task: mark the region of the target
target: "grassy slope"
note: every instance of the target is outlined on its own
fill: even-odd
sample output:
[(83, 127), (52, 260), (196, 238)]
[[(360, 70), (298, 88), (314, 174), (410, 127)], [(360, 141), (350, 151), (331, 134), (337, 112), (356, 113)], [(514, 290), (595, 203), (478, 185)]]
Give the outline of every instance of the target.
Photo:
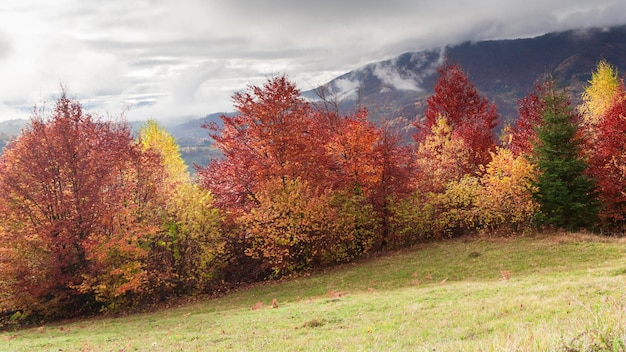
[[(101, 351), (163, 350), (167, 351), (234, 350), (309, 350), (313, 351), (418, 350), (456, 351), (461, 350), (549, 350), (611, 346), (618, 349), (626, 340), (626, 241), (578, 235), (555, 235), (547, 237), (486, 240), (456, 240), (423, 245), (415, 249), (338, 268), (306, 277), (263, 285), (215, 299), (149, 313), (117, 318), (100, 318), (0, 334), (0, 350)], [(261, 301), (265, 307), (255, 310), (250, 308)], [(271, 308), (272, 299), (278, 300), (278, 308)]]

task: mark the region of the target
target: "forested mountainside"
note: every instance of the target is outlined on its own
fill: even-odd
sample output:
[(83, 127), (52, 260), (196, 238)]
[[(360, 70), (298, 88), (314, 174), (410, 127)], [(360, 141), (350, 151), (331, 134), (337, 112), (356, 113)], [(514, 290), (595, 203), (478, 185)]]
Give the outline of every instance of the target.
[[(503, 121), (517, 119), (517, 102), (532, 90), (536, 82), (548, 74), (553, 76), (561, 86), (567, 87), (573, 99), (579, 97), (598, 61), (603, 59), (614, 65), (619, 72), (626, 72), (626, 26), (608, 28), (598, 28), (546, 34), (535, 38), (471, 42), (425, 51), (405, 53), (392, 59), (370, 64), (336, 78), (327, 84), (328, 91), (342, 102), (343, 108), (350, 108), (358, 101), (369, 109), (369, 118), (376, 121), (401, 117), (412, 120), (424, 112), (426, 98), (431, 94), (437, 76), (436, 69), (444, 61), (461, 65), (480, 92), (490, 100), (496, 103)], [(304, 94), (313, 99), (316, 95), (313, 90)]]

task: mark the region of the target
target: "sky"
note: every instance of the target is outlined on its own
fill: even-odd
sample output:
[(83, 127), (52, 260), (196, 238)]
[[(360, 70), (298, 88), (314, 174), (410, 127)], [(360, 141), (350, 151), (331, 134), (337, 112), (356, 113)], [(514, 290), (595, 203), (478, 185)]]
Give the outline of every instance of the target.
[(626, 0), (399, 0), (305, 0), (19, 0), (0, 3), (0, 121), (31, 116), (34, 107), (50, 106), (60, 94), (62, 86), (88, 110), (103, 117), (125, 115), (130, 120), (155, 119), (181, 121), (217, 112), (233, 111), (231, 95), (251, 85), (260, 85), (273, 76), (285, 74), (302, 90), (312, 89), (338, 76), (367, 64), (395, 57), (403, 53), (437, 48), (467, 41), (531, 37), (554, 31), (626, 24)]

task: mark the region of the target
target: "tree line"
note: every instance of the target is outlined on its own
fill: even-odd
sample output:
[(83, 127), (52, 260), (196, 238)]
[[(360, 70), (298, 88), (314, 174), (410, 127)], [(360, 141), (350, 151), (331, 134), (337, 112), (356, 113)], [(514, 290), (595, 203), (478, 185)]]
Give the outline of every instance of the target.
[(626, 90), (615, 68), (601, 60), (584, 92), (580, 106), (572, 107), (569, 96), (548, 77), (519, 102), (519, 118), (496, 138), (498, 115), (495, 105), (482, 97), (459, 65), (443, 64), (424, 116), (413, 121), (413, 143), (404, 143), (400, 133), (388, 125), (375, 125), (367, 119), (367, 109), (358, 107), (348, 114), (339, 113), (338, 104), (314, 104), (302, 98), (296, 85), (283, 75), (232, 96), (237, 115), (222, 117), (223, 125), (205, 125), (222, 156), (197, 169), (196, 179), (189, 176), (174, 138), (152, 120), (134, 137), (124, 119), (106, 120), (84, 112), (80, 103), (63, 93), (52, 110), (36, 109), (27, 128), (7, 145), (0, 159), (0, 324), (60, 318), (146, 306), (176, 297), (221, 292), (245, 283), (284, 276), (349, 261), (379, 251), (405, 247), (424, 240), (466, 235), (512, 235), (544, 227), (622, 232), (625, 220)]

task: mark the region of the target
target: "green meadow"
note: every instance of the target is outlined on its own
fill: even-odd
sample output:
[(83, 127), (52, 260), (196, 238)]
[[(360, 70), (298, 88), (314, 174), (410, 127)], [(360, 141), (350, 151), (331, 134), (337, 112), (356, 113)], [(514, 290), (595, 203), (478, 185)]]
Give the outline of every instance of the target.
[(0, 350), (7, 351), (622, 351), (626, 350), (626, 239), (591, 235), (558, 233), (527, 237), (454, 239), (424, 244), (403, 251), (388, 253), (330, 269), (276, 282), (267, 282), (233, 292), (218, 298), (198, 298), (195, 302), (178, 303), (149, 312), (110, 317), (97, 317), (0, 332)]

